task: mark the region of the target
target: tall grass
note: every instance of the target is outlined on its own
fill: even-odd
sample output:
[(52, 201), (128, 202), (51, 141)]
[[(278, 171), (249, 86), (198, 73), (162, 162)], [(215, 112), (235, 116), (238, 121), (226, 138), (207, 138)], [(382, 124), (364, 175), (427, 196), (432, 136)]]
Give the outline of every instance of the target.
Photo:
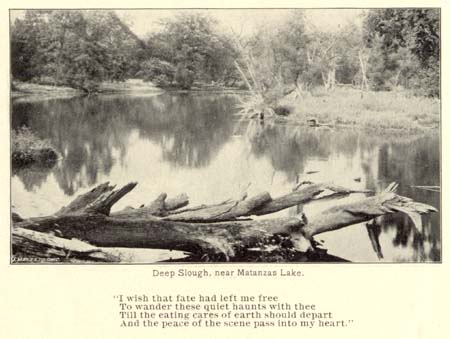
[(295, 121), (305, 123), (308, 118), (317, 118), (319, 122), (334, 125), (356, 125), (365, 127), (416, 130), (438, 127), (440, 122), (440, 104), (439, 99), (413, 96), (403, 92), (363, 92), (358, 90), (338, 88), (330, 92), (322, 90), (317, 90), (308, 95), (291, 102), (294, 107), (294, 114), (289, 118)]

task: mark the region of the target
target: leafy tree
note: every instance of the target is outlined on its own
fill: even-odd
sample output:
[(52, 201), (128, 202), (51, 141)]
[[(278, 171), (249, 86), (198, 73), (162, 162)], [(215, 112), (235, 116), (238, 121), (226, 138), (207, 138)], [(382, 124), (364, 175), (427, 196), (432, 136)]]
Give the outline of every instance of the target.
[(12, 28), (11, 56), (12, 62), (12, 74), (14, 78), (26, 81), (32, 80), (40, 82), (47, 82), (79, 88), (89, 92), (96, 89), (98, 82), (106, 80), (122, 80), (136, 71), (139, 53), (145, 46), (112, 11), (41, 10), (27, 10), (23, 19), (17, 19)]
[(438, 9), (374, 9), (369, 11), (364, 23), (364, 37), (367, 47), (371, 49), (371, 54), (375, 56), (369, 63), (371, 68), (376, 70), (375, 88), (388, 88), (402, 83), (405, 87), (415, 89), (418, 93), (434, 96), (439, 95), (440, 74), (439, 70), (440, 48), (440, 14)]
[[(234, 69), (233, 62), (236, 54), (231, 43), (228, 38), (220, 34), (214, 30), (217, 22), (211, 18), (205, 15), (197, 13), (181, 13), (172, 18), (160, 23), (161, 27), (160, 31), (149, 36), (147, 44), (149, 48), (150, 58), (156, 58), (171, 64), (175, 69), (175, 79), (179, 86), (187, 89), (191, 87), (196, 80), (208, 82), (209, 81), (221, 81), (228, 80)], [(172, 77), (166, 73), (167, 78)], [(173, 69), (167, 69), (170, 73)]]
[(31, 79), (39, 73), (39, 63), (44, 56), (41, 51), (43, 43), (42, 38), (44, 34), (45, 26), (45, 12), (26, 11), (24, 19), (16, 19), (11, 31), (11, 70), (14, 78), (25, 81)]

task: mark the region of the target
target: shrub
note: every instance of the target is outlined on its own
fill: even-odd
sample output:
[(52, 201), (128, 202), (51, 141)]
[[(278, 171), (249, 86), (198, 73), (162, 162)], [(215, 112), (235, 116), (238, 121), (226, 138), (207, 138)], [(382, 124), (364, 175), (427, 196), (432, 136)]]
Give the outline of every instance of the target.
[(43, 164), (54, 164), (58, 157), (57, 153), (48, 141), (40, 139), (33, 134), (30, 129), (26, 127), (22, 127), (17, 131), (12, 131), (11, 159), (13, 167), (22, 167), (36, 163)]

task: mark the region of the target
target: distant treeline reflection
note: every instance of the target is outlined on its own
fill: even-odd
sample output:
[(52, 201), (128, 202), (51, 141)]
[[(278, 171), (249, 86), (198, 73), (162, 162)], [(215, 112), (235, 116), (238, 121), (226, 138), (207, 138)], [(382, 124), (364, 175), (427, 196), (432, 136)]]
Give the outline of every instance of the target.
[[(137, 131), (139, 138), (147, 138), (161, 146), (163, 160), (169, 162), (174, 166), (199, 167), (208, 165), (211, 159), (230, 137), (233, 130), (233, 120), (231, 114), (235, 100), (225, 96), (207, 96), (165, 94), (152, 97), (127, 97), (115, 96), (89, 97), (30, 103), (18, 103), (13, 106), (12, 124), (14, 129), (28, 125), (41, 138), (49, 139), (63, 157), (62, 162), (53, 171), (55, 177), (65, 194), (72, 195), (81, 187), (87, 187), (97, 183), (99, 172), (108, 175), (116, 161), (122, 163), (126, 155), (130, 133)], [(46, 174), (32, 175), (18, 171), (17, 175), (21, 178), (27, 190), (31, 190), (46, 180)]]

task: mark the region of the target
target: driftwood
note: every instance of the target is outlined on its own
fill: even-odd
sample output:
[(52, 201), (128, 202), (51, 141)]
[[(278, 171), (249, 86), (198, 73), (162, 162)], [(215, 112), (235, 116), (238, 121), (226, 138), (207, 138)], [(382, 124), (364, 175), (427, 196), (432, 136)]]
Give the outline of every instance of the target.
[(66, 259), (96, 261), (121, 261), (118, 257), (104, 249), (112, 247), (171, 249), (203, 254), (223, 256), (224, 260), (235, 255), (238, 248), (253, 246), (277, 233), (289, 236), (293, 247), (299, 251), (309, 251), (313, 246), (313, 235), (334, 230), (350, 225), (370, 220), (385, 214), (399, 212), (408, 214), (415, 222), (419, 222), (421, 214), (436, 211), (432, 206), (418, 203), (394, 193), (396, 186), (392, 185), (383, 193), (370, 197), (362, 197), (360, 201), (332, 207), (316, 215), (306, 217), (302, 214), (292, 217), (252, 220), (248, 216), (269, 214), (280, 210), (326, 197), (344, 196), (353, 193), (369, 193), (365, 191), (356, 191), (329, 184), (315, 184), (307, 182), (298, 185), (293, 192), (273, 199), (267, 191), (247, 200), (245, 195), (240, 199), (213, 205), (203, 205), (192, 208), (181, 208), (188, 204), (188, 197), (184, 194), (169, 200), (165, 192), (148, 205), (137, 208), (128, 207), (120, 211), (111, 213), (111, 207), (135, 187), (137, 183), (131, 183), (117, 190), (107, 182), (80, 196), (51, 216), (23, 220), (16, 214), (13, 221), (13, 253), (46, 258), (56, 257)]

